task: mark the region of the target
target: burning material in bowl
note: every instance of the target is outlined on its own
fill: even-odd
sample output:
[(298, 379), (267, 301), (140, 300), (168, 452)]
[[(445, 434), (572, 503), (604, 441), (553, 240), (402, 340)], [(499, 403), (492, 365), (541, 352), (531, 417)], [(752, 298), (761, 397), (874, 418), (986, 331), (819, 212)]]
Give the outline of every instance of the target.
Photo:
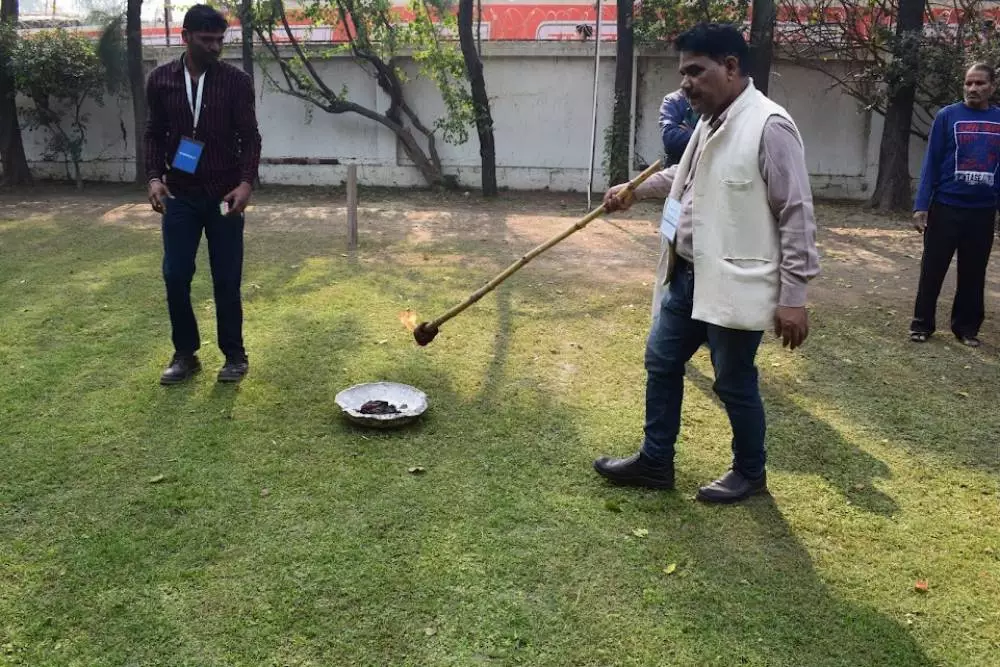
[[(394, 405), (382, 400), (373, 400), (367, 402), (360, 407), (359, 412), (366, 415), (383, 414), (399, 414), (400, 410)], [(405, 409), (407, 407), (404, 403), (401, 407)]]
[(427, 408), (428, 404), (426, 394), (415, 387), (399, 383), (387, 382), (377, 382), (355, 385), (336, 394), (335, 401), (348, 419), (357, 424), (378, 428), (393, 428), (414, 422)]

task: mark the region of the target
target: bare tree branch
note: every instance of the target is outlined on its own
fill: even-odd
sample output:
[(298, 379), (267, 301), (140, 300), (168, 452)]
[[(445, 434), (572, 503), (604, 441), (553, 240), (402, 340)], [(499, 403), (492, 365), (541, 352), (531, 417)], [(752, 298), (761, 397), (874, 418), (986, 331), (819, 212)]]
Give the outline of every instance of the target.
[[(281, 0), (271, 0), (272, 12), (269, 20), (255, 21), (254, 28), (264, 47), (264, 51), (279, 69), (280, 75), (266, 67), (262, 69), (266, 82), (277, 90), (332, 114), (354, 113), (378, 123), (396, 135), (404, 151), (431, 185), (444, 182), (436, 141), (435, 131), (424, 124), (416, 113), (405, 101), (402, 81), (392, 57), (386, 60), (379, 52), (392, 53), (393, 29), (384, 10), (371, 11), (363, 1), (347, 0), (317, 0), (306, 9), (310, 16), (323, 12), (322, 4), (327, 4), (347, 34), (350, 53), (355, 63), (374, 78), (378, 86), (387, 93), (390, 101), (388, 110), (383, 113), (353, 102), (331, 88), (317, 69), (306, 49), (294, 33)], [(379, 33), (384, 28), (391, 44), (370, 41), (369, 31), (373, 26)], [(426, 152), (405, 122), (404, 118), (426, 139)], [(422, 38), (431, 40), (431, 48), (444, 48), (434, 35), (423, 33)], [(279, 42), (289, 42), (291, 54), (281, 48)], [(442, 88), (447, 81), (438, 80), (437, 71), (431, 74)], [(359, 13), (363, 5), (368, 13)], [(429, 8), (423, 10), (429, 17)]]

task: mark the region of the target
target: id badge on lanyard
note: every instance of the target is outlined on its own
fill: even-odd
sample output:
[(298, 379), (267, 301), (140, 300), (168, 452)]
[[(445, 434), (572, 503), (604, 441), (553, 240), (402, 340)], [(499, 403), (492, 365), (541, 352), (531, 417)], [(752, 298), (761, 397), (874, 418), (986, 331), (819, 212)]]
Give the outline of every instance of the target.
[[(191, 137), (182, 137), (172, 163), (172, 167), (188, 174), (195, 174), (204, 149), (204, 143)], [(194, 92), (190, 74), (185, 66), (184, 73), (188, 103), (193, 117), (193, 135), (196, 134), (202, 106), (205, 77), (204, 71), (198, 78), (197, 93)]]
[(661, 218), (660, 233), (668, 243), (672, 243), (675, 239), (681, 211), (681, 204), (678, 200), (668, 197), (664, 206)]

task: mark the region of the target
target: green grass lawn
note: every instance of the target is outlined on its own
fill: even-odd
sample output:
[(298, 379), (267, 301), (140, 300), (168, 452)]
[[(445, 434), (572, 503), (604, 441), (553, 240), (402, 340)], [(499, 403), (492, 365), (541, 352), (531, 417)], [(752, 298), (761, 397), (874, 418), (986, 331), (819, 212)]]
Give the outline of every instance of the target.
[[(458, 302), (522, 252), (576, 215), (555, 197), (491, 204), (393, 194), (363, 215), (360, 256), (344, 257), (342, 224), (303, 224), (316, 211), (304, 195), (265, 194), (258, 220), (270, 209), (271, 224), (248, 222), (245, 305), (251, 373), (239, 389), (215, 384), (218, 354), (204, 246), (194, 286), (206, 370), (188, 385), (164, 389), (155, 383), (171, 352), (155, 219), (134, 213), (135, 225), (106, 214), (127, 201), (117, 190), (94, 197), (56, 194), (52, 206), (8, 194), (0, 203), (0, 665), (316, 665), (720, 665), (857, 666), (1000, 665), (1000, 382), (997, 271), (992, 271), (984, 349), (970, 351), (941, 336), (918, 348), (904, 339), (920, 242), (845, 207), (820, 208), (825, 271), (814, 292), (812, 336), (801, 354), (782, 351), (769, 336), (759, 358), (769, 416), (770, 496), (729, 508), (695, 504), (694, 490), (727, 469), (729, 426), (713, 395), (707, 353), (697, 355), (688, 378), (676, 493), (608, 488), (589, 467), (600, 453), (631, 454), (641, 439), (644, 346), (655, 236), (645, 224), (654, 208), (580, 234), (596, 244), (557, 248), (447, 325), (432, 345), (419, 349), (397, 320), (398, 311), (414, 307), (427, 320)], [(369, 432), (344, 423), (332, 398), (350, 384), (382, 379), (411, 383), (427, 392), (432, 406), (420, 424), (396, 433)], [(550, 217), (535, 227), (509, 212), (530, 210)]]

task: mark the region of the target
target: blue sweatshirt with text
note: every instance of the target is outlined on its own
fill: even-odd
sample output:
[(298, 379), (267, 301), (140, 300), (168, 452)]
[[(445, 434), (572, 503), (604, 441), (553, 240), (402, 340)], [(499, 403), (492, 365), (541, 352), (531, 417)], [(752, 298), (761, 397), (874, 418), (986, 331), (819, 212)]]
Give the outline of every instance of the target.
[(932, 202), (954, 207), (978, 209), (997, 207), (1000, 182), (1000, 140), (1000, 108), (992, 106), (985, 110), (972, 109), (961, 102), (942, 108), (936, 116), (932, 126), (914, 207), (914, 211), (928, 211)]

